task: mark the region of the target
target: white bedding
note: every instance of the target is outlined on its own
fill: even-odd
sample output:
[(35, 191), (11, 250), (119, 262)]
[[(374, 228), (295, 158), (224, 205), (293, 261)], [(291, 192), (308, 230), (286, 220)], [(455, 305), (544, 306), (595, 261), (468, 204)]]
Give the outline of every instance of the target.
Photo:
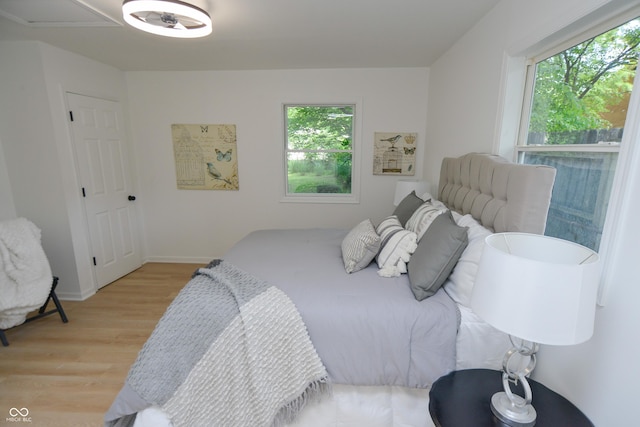
[(495, 369), (501, 369), (504, 355), (511, 345), (508, 335), (492, 327), (476, 315), (468, 306), (480, 259), (484, 246), (484, 239), (492, 233), (482, 226), (469, 215), (460, 215), (454, 211), (453, 216), (458, 225), (466, 227), (469, 240), (466, 248), (453, 271), (443, 286), (448, 295), (455, 301), (461, 316), (461, 320), (456, 339), (456, 369), (482, 368)]
[[(383, 386), (376, 386), (368, 387), (364, 386), (334, 385), (333, 395), (319, 402), (309, 404), (302, 412), (296, 421), (286, 426), (289, 427), (435, 427), (428, 412), (429, 396), (429, 389), (414, 389), (401, 387)], [(151, 408), (138, 414), (134, 427), (172, 427), (171, 422), (162, 411), (156, 408)]]

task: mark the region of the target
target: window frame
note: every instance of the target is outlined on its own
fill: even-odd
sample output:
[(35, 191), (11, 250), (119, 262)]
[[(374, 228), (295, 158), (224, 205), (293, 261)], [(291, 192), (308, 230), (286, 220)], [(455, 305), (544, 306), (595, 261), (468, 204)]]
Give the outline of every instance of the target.
[[(283, 176), (281, 196), (280, 202), (293, 203), (317, 203), (352, 204), (360, 202), (360, 173), (361, 141), (361, 100), (341, 101), (305, 102), (283, 102), (281, 106), (282, 140), (282, 166)], [(348, 106), (353, 107), (352, 140), (351, 152), (352, 156), (351, 169), (351, 193), (290, 193), (288, 190), (288, 152), (297, 150), (288, 150), (288, 123), (287, 108), (292, 106), (325, 107)]]
[(524, 79), (521, 89), (521, 106), (515, 144), (512, 145), (514, 161), (521, 163), (525, 152), (614, 152), (619, 153), (604, 224), (598, 252), (601, 260), (602, 271), (597, 300), (599, 306), (605, 306), (612, 273), (610, 259), (616, 256), (617, 242), (617, 235), (621, 233), (620, 226), (622, 217), (625, 213), (625, 195), (629, 190), (629, 177), (640, 172), (640, 165), (634, 165), (640, 156), (640, 86), (640, 78), (637, 71), (634, 80), (634, 87), (629, 102), (625, 123), (625, 129), (620, 144), (590, 146), (570, 145), (557, 146), (543, 145), (526, 145), (534, 90), (536, 64), (573, 46), (621, 25), (640, 16), (640, 7), (634, 7), (612, 18), (610, 17), (595, 23), (591, 22), (589, 28), (563, 40), (546, 49), (525, 57)]

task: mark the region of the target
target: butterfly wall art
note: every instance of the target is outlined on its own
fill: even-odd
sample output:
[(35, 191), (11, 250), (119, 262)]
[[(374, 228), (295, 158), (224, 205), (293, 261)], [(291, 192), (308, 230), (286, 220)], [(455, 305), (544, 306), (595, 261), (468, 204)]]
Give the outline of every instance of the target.
[(177, 185), (178, 189), (205, 190), (239, 190), (236, 130), (236, 126), (232, 124), (173, 124), (171, 128), (176, 171)]
[(387, 132), (374, 132), (374, 152), (373, 173), (376, 175), (415, 175), (415, 170), (417, 137), (417, 133)]

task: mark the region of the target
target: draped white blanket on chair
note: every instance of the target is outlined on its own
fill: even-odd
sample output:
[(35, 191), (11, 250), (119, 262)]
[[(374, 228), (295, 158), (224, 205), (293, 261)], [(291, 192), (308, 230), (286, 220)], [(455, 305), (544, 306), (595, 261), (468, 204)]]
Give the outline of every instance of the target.
[(48, 260), (41, 244), (41, 231), (35, 224), (24, 218), (17, 219), (0, 222), (0, 329), (6, 329), (20, 324), (24, 322), (28, 313), (41, 307), (46, 300), (52, 285), (52, 274)]

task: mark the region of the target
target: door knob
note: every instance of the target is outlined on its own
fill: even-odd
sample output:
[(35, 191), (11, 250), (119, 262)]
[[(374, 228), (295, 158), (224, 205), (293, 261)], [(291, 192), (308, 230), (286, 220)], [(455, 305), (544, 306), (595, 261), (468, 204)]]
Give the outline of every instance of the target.
[(129, 201), (135, 201), (136, 199), (136, 197), (132, 195), (129, 195), (128, 198)]

